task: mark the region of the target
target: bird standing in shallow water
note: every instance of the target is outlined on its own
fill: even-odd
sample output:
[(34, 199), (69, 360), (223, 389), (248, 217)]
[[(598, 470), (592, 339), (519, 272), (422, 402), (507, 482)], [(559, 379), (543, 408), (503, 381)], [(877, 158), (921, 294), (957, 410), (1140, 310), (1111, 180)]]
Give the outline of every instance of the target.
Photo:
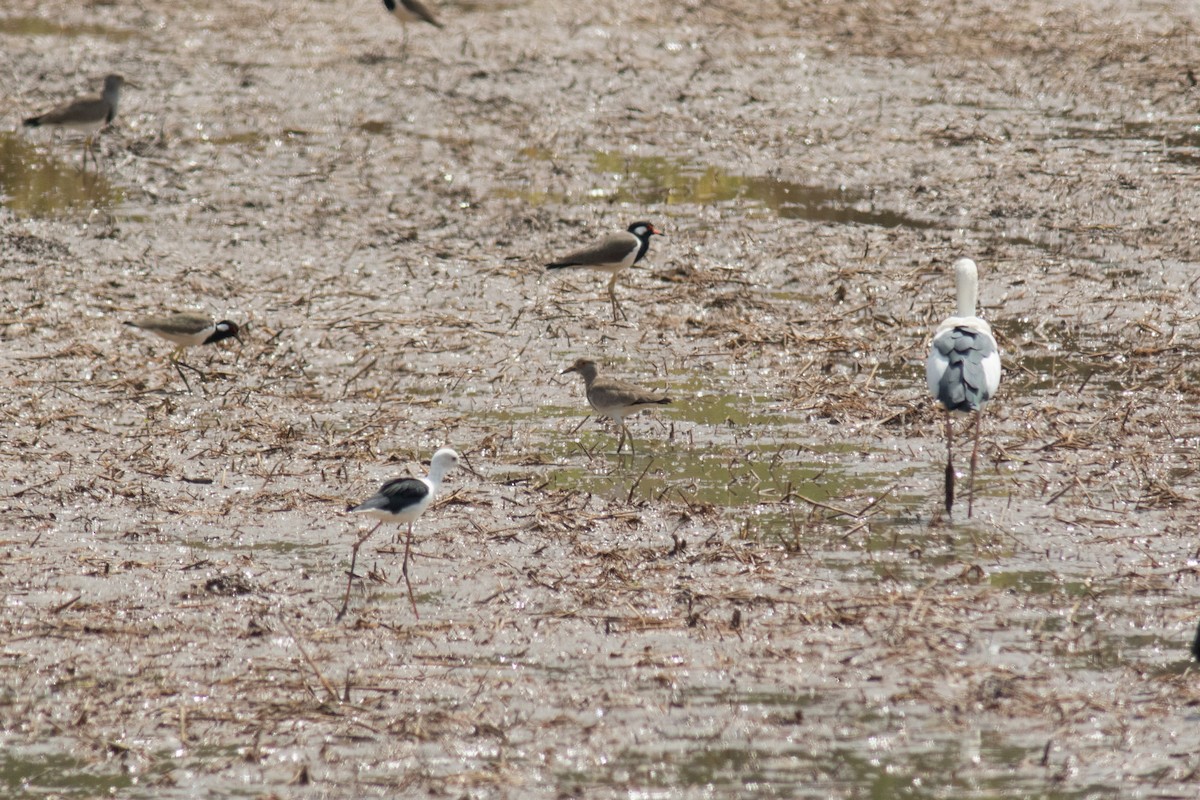
[(348, 606), (358, 551), (362, 544), (385, 522), (409, 523), (402, 565), (402, 570), (414, 616), (419, 617), (408, 572), (414, 521), (431, 505), (440, 489), (441, 483), (447, 472), (458, 464), (459, 456), (452, 448), (441, 448), (432, 456), (428, 477), (424, 478), (401, 478), (386, 482), (379, 491), (362, 503), (348, 508), (350, 513), (362, 513), (380, 521), (354, 543), (352, 557), (343, 605), (337, 616), (339, 620), (344, 616)]
[(975, 437), (972, 453), (968, 494), (968, 518), (973, 514), (974, 477), (977, 465), (982, 413), (985, 404), (998, 390), (1001, 378), (1001, 361), (999, 352), (989, 324), (975, 315), (978, 287), (978, 272), (975, 261), (963, 257), (954, 263), (957, 295), (957, 313), (943, 321), (935, 331), (927, 364), (927, 384), (930, 392), (946, 411), (947, 462), (945, 472), (945, 509), (950, 514), (954, 500), (954, 471), (952, 463), (952, 445), (953, 425), (951, 412), (974, 413)]
[(589, 404), (598, 415), (611, 418), (619, 427), (620, 431), (617, 451), (619, 455), (625, 439), (629, 440), (631, 455), (635, 453), (633, 438), (622, 419), (626, 416), (651, 406), (668, 404), (672, 402), (670, 397), (653, 393), (624, 381), (599, 377), (596, 363), (589, 359), (581, 358), (559, 374), (575, 372), (581, 375), (585, 382), (586, 396)]
[(590, 246), (573, 252), (545, 265), (550, 270), (576, 267), (605, 272), (609, 272), (611, 276), (607, 286), (613, 313), (613, 321), (617, 319), (618, 313), (625, 318), (615, 295), (615, 285), (620, 272), (640, 261), (647, 253), (652, 235), (664, 235), (649, 222), (635, 222), (625, 231), (612, 234)]
[(25, 119), (22, 123), (27, 127), (50, 126), (80, 130), (86, 134), (82, 164), (86, 168), (88, 152), (92, 152), (93, 162), (98, 168), (95, 153), (91, 150), (95, 134), (112, 122), (117, 114), (120, 92), (126, 82), (122, 76), (110, 73), (105, 79), (103, 91), (99, 96), (89, 96), (76, 99), (43, 114)]
[(184, 348), (214, 343), (232, 337), (241, 341), (238, 324), (225, 319), (215, 323), (208, 316), (192, 313), (177, 313), (163, 316), (148, 316), (125, 322), (124, 325), (148, 331), (177, 345), (170, 359), (190, 392), (190, 386), (181, 368), (191, 369), (203, 378), (203, 372), (181, 361)]

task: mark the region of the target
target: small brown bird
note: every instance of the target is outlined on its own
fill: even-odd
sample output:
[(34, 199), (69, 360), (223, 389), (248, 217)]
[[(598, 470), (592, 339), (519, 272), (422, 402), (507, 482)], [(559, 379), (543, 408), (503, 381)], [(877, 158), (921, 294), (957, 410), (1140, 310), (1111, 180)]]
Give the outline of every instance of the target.
[(95, 134), (110, 124), (117, 114), (120, 92), (126, 81), (121, 75), (111, 74), (105, 78), (103, 91), (100, 95), (78, 98), (43, 114), (25, 119), (23, 123), (26, 127), (51, 126), (79, 130), (86, 134), (82, 164), (86, 167), (87, 153), (92, 152), (93, 164), (97, 161), (92, 146)]
[(670, 397), (659, 395), (624, 381), (599, 377), (596, 363), (589, 359), (581, 358), (559, 374), (575, 372), (581, 375), (585, 381), (586, 395), (589, 404), (598, 415), (611, 418), (619, 427), (621, 432), (617, 450), (618, 455), (627, 437), (629, 441), (631, 454), (635, 452), (633, 438), (623, 420), (625, 416), (655, 405), (664, 405), (672, 402)]
[(190, 386), (181, 368), (185, 367), (202, 376), (203, 372), (181, 361), (184, 348), (214, 343), (232, 337), (241, 341), (238, 324), (226, 319), (215, 323), (208, 316), (192, 313), (176, 313), (163, 316), (148, 316), (125, 322), (125, 325), (153, 333), (175, 344), (176, 348), (169, 359), (191, 392)]
[(611, 273), (608, 289), (614, 322), (619, 314), (626, 318), (615, 296), (615, 285), (620, 272), (640, 261), (647, 253), (652, 235), (664, 235), (649, 222), (635, 222), (625, 231), (612, 234), (590, 246), (573, 252), (545, 265), (550, 270), (575, 267)]

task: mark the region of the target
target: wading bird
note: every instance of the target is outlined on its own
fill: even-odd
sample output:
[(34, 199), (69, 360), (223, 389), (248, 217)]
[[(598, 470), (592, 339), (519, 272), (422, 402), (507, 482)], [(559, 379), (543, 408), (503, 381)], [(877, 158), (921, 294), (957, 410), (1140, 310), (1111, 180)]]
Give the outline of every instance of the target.
[(408, 528), (402, 565), (402, 571), (414, 616), (419, 617), (408, 572), (413, 529), (413, 524), (432, 503), (440, 489), (442, 480), (448, 471), (458, 465), (459, 456), (452, 448), (441, 448), (432, 456), (428, 477), (422, 478), (401, 478), (388, 481), (377, 492), (362, 503), (348, 508), (349, 513), (361, 513), (380, 521), (354, 543), (352, 551), (352, 558), (343, 605), (337, 616), (339, 620), (344, 616), (348, 606), (358, 551), (361, 546), (384, 522), (407, 523)]
[(975, 262), (967, 257), (954, 262), (957, 296), (957, 313), (943, 321), (935, 331), (927, 364), (927, 383), (929, 391), (945, 410), (946, 422), (947, 458), (945, 473), (945, 506), (947, 513), (951, 513), (954, 500), (954, 469), (952, 464), (953, 412), (973, 413), (975, 428), (974, 446), (972, 451), (968, 492), (968, 518), (973, 512), (974, 480), (977, 465), (983, 407), (998, 389), (1001, 378), (1001, 361), (999, 352), (989, 324), (975, 315), (978, 287), (978, 271)]
[(169, 359), (174, 366), (190, 392), (190, 386), (182, 368), (188, 368), (203, 378), (205, 374), (181, 360), (185, 348), (214, 343), (232, 337), (241, 341), (238, 324), (225, 319), (215, 323), (205, 315), (190, 313), (177, 313), (163, 316), (148, 316), (125, 322), (125, 325), (150, 332), (175, 344), (176, 348)]
[(93, 163), (99, 168), (92, 146), (95, 134), (110, 124), (117, 114), (120, 92), (126, 81), (121, 75), (110, 74), (105, 79), (101, 95), (81, 97), (40, 115), (24, 119), (23, 124), (27, 127), (37, 127), (48, 126), (79, 130), (86, 134), (82, 159), (82, 166), (86, 169), (87, 155), (91, 151)]
[(585, 382), (585, 390), (588, 403), (599, 416), (611, 418), (618, 426), (620, 431), (617, 451), (618, 455), (626, 438), (630, 443), (631, 456), (634, 452), (634, 441), (623, 420), (625, 416), (652, 406), (672, 403), (671, 397), (656, 394), (624, 381), (599, 377), (596, 363), (589, 359), (581, 358), (559, 374), (575, 372), (581, 375)]
[(625, 318), (615, 295), (615, 284), (620, 273), (642, 259), (647, 253), (652, 235), (664, 235), (649, 222), (635, 222), (625, 231), (611, 234), (590, 246), (575, 251), (546, 265), (547, 269), (579, 268), (610, 273), (611, 277), (607, 286), (613, 313), (613, 321), (617, 319), (618, 313)]

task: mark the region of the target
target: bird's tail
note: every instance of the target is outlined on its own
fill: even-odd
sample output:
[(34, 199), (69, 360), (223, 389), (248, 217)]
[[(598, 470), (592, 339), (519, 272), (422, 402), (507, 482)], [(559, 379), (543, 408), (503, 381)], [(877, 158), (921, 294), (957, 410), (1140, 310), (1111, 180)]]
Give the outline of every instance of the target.
[(27, 127), (39, 127), (41, 124), (41, 116), (28, 118), (23, 120), (23, 125)]
[(654, 401), (655, 403), (660, 404), (670, 404), (674, 401), (669, 397), (665, 397)]

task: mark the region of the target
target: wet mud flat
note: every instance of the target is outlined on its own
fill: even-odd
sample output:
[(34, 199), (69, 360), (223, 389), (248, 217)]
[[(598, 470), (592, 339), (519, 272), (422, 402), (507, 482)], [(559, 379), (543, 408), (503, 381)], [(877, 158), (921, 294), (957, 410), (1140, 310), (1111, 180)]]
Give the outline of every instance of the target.
[[(1197, 618), (1197, 302), (1195, 10), (1049, 1), (1000, 11), (984, 3), (682, 4), (440, 3), (445, 31), (411, 26), (405, 55), (397, 26), (373, 3), (162, 5), (9, 3), (0, 19), (0, 61), (11, 78), (3, 130), (116, 70), (133, 80), (116, 129), (101, 138), (103, 172), (78, 172), (78, 139), (0, 132), (0, 362), (3, 366), (0, 771), (5, 796), (936, 797), (1194, 797), (1197, 779), (1196, 685), (1186, 652)], [(952, 309), (951, 261), (965, 254), (981, 263), (982, 305), (1005, 354), (1005, 384), (987, 412), (974, 518), (940, 512), (942, 416), (925, 396), (923, 362), (930, 332)], [(417, 523), (416, 620), (398, 570), (404, 541), (387, 526), (362, 550), (348, 618), (335, 622), (358, 522), (342, 510), (449, 443), (466, 457), (440, 504)], [(630, 420), (638, 455), (617, 459), (612, 429), (586, 420), (581, 385), (557, 373), (581, 355), (676, 400), (668, 409)], [(668, 233), (617, 285), (628, 321), (612, 322), (600, 275), (544, 275), (545, 260), (640, 218)], [(246, 342), (188, 353), (209, 376), (189, 394), (165, 359), (170, 345), (123, 328), (121, 320), (173, 307), (244, 321)]]

